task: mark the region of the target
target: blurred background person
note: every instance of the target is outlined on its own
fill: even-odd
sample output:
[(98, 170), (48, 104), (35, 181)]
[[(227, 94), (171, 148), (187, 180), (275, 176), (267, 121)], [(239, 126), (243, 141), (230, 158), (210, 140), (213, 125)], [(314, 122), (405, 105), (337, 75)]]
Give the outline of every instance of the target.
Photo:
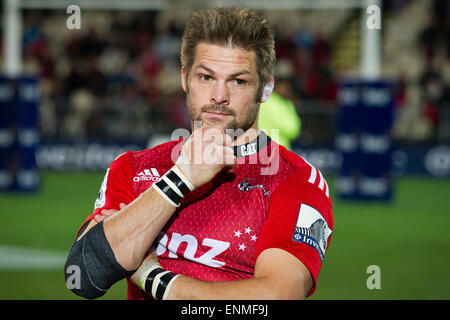
[[(260, 105), (260, 110), (258, 120), (258, 126), (270, 136), (278, 143), (291, 151), (291, 141), (295, 140), (300, 135), (301, 125), (301, 120), (292, 101), (293, 95), (291, 81), (293, 74), (293, 67), (289, 60), (280, 60), (277, 65), (276, 69), (274, 90), (268, 101)], [(278, 130), (278, 137), (275, 135), (271, 135), (274, 129)]]

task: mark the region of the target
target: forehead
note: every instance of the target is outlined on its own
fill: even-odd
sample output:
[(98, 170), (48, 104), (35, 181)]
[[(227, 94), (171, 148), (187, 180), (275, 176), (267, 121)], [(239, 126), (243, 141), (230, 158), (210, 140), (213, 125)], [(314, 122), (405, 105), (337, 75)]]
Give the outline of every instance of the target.
[(199, 43), (196, 49), (194, 62), (192, 68), (194, 69), (200, 66), (205, 66), (216, 72), (231, 73), (242, 70), (246, 70), (250, 73), (256, 75), (256, 55), (254, 51), (249, 51), (239, 47), (234, 47), (230, 45), (224, 46), (213, 44), (203, 43)]

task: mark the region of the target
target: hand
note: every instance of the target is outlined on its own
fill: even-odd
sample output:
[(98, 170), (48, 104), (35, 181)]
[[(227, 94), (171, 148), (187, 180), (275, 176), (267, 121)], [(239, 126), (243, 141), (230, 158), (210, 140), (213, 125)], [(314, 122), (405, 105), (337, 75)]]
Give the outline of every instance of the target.
[(101, 211), (101, 214), (96, 215), (94, 218), (94, 220), (98, 223), (113, 215), (117, 213), (121, 210), (126, 207), (126, 204), (124, 203), (120, 203), (120, 210), (110, 209), (105, 209)]
[(236, 158), (231, 145), (232, 141), (231, 137), (222, 132), (216, 128), (203, 126), (203, 127), (195, 129), (189, 138), (183, 146), (179, 157), (175, 164), (196, 188), (208, 182), (224, 168), (233, 169), (236, 165)]

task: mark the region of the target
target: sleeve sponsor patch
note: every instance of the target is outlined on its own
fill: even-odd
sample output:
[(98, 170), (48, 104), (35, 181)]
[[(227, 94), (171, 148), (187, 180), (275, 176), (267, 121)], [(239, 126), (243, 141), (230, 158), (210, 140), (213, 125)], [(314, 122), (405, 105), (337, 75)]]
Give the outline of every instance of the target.
[(100, 188), (98, 196), (95, 202), (95, 209), (103, 207), (105, 205), (106, 197), (107, 182), (108, 178), (108, 174), (110, 169), (108, 168), (105, 175)]
[(304, 243), (314, 248), (319, 254), (320, 260), (322, 261), (324, 257), (327, 246), (328, 239), (332, 232), (322, 214), (314, 208), (303, 203), (300, 206), (299, 212), (292, 240), (297, 242)]

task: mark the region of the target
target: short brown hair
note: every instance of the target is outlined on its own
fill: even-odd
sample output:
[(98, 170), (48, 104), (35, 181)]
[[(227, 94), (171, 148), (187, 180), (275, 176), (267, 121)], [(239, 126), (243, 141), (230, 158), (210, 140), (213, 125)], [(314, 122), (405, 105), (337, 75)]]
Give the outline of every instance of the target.
[(187, 22), (182, 39), (181, 52), (181, 65), (185, 68), (188, 74), (194, 61), (197, 44), (201, 42), (210, 44), (229, 45), (242, 48), (246, 50), (255, 52), (257, 59), (256, 64), (260, 83), (265, 84), (273, 77), (275, 66), (275, 55), (273, 30), (265, 19), (254, 11), (246, 8), (232, 7), (234, 8), (220, 8), (206, 9), (195, 12)]

